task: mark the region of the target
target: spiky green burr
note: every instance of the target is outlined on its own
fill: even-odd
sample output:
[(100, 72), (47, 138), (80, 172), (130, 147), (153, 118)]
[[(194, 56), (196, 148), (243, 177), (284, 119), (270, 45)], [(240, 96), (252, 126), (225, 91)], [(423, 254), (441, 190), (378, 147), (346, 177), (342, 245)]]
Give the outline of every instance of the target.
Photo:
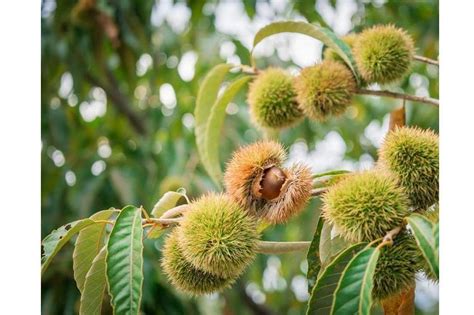
[(438, 202), (439, 192), (439, 140), (437, 135), (433, 131), (425, 130), (415, 127), (402, 127), (391, 131), (386, 137), (379, 151), (379, 161), (380, 165), (387, 168), (397, 176), (401, 185), (405, 190), (409, 198), (411, 205), (416, 209), (424, 209)]
[(241, 274), (245, 269), (255, 258), (258, 235), (256, 228), (256, 220), (250, 216), (235, 202), (230, 199), (227, 195), (210, 193), (190, 204), (190, 210), (186, 212), (179, 228), (179, 245), (186, 260), (191, 263), (194, 267), (224, 278), (234, 278)]
[(323, 196), (323, 216), (327, 222), (333, 224), (336, 229), (345, 239), (355, 242), (367, 241), (369, 242), (382, 237), (389, 231), (396, 227), (401, 226), (405, 217), (409, 214), (407, 199), (403, 191), (397, 184), (396, 178), (391, 174), (382, 170), (370, 170), (346, 176), (329, 189), (327, 193)]
[(179, 241), (177, 228), (166, 239), (162, 253), (162, 259), (161, 264), (163, 269), (173, 286), (186, 293), (193, 295), (199, 295), (208, 294), (221, 291), (232, 284), (234, 282), (234, 278), (227, 278), (218, 276), (196, 268), (184, 258), (181, 250), (178, 245)]
[(331, 116), (338, 116), (345, 112), (346, 108), (350, 105), (353, 95), (356, 89), (356, 82), (350, 70), (338, 61), (326, 60), (321, 63), (314, 66), (304, 68), (295, 80), (295, 88), (297, 92), (297, 98), (299, 106), (302, 111), (308, 118), (318, 121), (323, 121), (327, 119)]
[(354, 44), (353, 51), (357, 66), (364, 80), (369, 83), (376, 82), (382, 84), (390, 83), (403, 77), (409, 71), (414, 54), (414, 44), (412, 38), (403, 30), (392, 25), (380, 25), (365, 30), (358, 35), (358, 39)]
[(257, 78), (250, 84), (248, 95), (248, 101), (250, 108), (251, 119), (259, 126), (265, 128), (279, 129), (291, 126), (301, 120), (303, 116), (297, 105), (296, 98), (296, 93), (292, 83), (293, 79), (291, 75), (287, 73), (283, 70), (278, 68), (268, 68), (258, 74)]

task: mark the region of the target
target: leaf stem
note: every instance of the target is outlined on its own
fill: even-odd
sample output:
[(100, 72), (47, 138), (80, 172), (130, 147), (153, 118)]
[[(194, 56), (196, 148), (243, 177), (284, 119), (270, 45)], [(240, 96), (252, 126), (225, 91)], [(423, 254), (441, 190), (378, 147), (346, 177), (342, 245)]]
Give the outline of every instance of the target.
[(178, 224), (182, 219), (178, 218), (148, 218), (150, 219), (146, 219), (142, 220), (142, 224), (146, 225), (151, 223), (152, 224), (158, 224), (163, 226), (167, 226), (174, 225)]
[(439, 61), (437, 60), (431, 59), (423, 56), (415, 55), (413, 58), (414, 60), (430, 64), (435, 65), (439, 67)]
[(311, 242), (307, 241), (289, 242), (279, 242), (263, 241), (259, 241), (257, 245), (257, 252), (264, 254), (280, 254), (298, 251), (305, 251), (309, 249)]
[(398, 99), (409, 100), (411, 101), (423, 103), (435, 106), (439, 106), (439, 100), (434, 98), (417, 96), (394, 92), (383, 90), (382, 90), (357, 89), (356, 94), (362, 95), (366, 95), (381, 96), (390, 97)]
[(402, 225), (391, 230), (384, 236), (383, 241), (384, 242), (392, 242), (393, 244), (393, 238), (398, 234), (399, 234), (403, 227)]

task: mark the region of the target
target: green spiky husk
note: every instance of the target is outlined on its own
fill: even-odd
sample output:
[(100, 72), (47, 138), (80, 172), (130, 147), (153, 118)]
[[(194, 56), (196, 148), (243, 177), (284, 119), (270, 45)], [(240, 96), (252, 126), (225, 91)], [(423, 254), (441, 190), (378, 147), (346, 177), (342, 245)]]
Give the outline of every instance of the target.
[(163, 246), (161, 265), (172, 285), (184, 292), (193, 295), (199, 295), (208, 294), (221, 291), (230, 286), (235, 280), (232, 278), (228, 278), (220, 277), (196, 268), (184, 258), (181, 250), (178, 245), (179, 241), (177, 227), (167, 238)]
[(250, 113), (253, 120), (259, 127), (278, 129), (284, 128), (293, 125), (302, 119), (303, 116), (297, 105), (296, 98), (296, 93), (292, 83), (293, 77), (282, 69), (274, 68), (269, 68), (259, 73), (257, 77), (250, 85), (248, 95), (248, 101), (250, 108)]
[(416, 274), (420, 269), (422, 258), (421, 254), (413, 237), (408, 231), (404, 230), (394, 238), (394, 242), (392, 246), (385, 246), (381, 248), (381, 252), (376, 267), (374, 277), (374, 285), (372, 293), (374, 299), (381, 300), (400, 293), (415, 285)]
[(402, 225), (403, 220), (409, 213), (406, 196), (403, 191), (397, 184), (396, 177), (382, 170), (372, 170), (346, 176), (329, 189), (327, 193), (323, 196), (323, 205), (322, 214), (326, 221), (334, 225), (337, 231), (347, 240), (355, 242), (366, 241), (372, 241), (378, 238), (383, 237), (386, 233), (394, 228)]
[(415, 127), (403, 127), (401, 128), (396, 128), (387, 135), (379, 151), (379, 162), (382, 167), (386, 167), (398, 177), (401, 186), (405, 189), (411, 204), (416, 209), (425, 209), (438, 202), (439, 192), (439, 143), (438, 136), (433, 132), (429, 130), (425, 130)]
[(354, 45), (353, 50), (357, 66), (364, 80), (370, 83), (376, 82), (383, 84), (392, 82), (401, 78), (409, 71), (414, 54), (414, 43), (410, 36), (403, 30), (391, 25), (384, 25), (382, 26), (375, 26), (360, 33), (357, 40)]
[(299, 106), (305, 115), (311, 119), (319, 121), (324, 121), (330, 116), (338, 116), (345, 112), (347, 106), (351, 103), (352, 97), (356, 89), (356, 83), (351, 71), (345, 66), (338, 62), (330, 60), (326, 60), (321, 63), (314, 66), (308, 67), (303, 69), (298, 77), (295, 78), (295, 88), (297, 92), (297, 98)]
[(191, 209), (185, 213), (179, 229), (180, 247), (186, 260), (197, 268), (224, 278), (234, 278), (241, 274), (255, 257), (258, 238), (258, 234), (256, 230), (256, 221), (245, 212), (238, 204), (230, 199), (227, 195), (211, 193), (202, 197), (190, 205)]

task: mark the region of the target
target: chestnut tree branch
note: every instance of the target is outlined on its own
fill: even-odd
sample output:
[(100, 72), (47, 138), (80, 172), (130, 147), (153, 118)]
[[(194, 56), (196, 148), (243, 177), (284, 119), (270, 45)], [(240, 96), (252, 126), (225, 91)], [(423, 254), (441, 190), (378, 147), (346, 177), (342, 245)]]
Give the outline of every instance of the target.
[(435, 65), (439, 67), (439, 62), (438, 60), (434, 60), (423, 56), (415, 55), (413, 59), (417, 61), (418, 61), (430, 64)]
[(178, 218), (151, 218), (147, 219), (143, 219), (142, 221), (142, 224), (149, 224), (149, 223), (162, 225), (165, 226), (169, 226), (178, 224), (182, 219)]
[(262, 241), (257, 242), (257, 252), (264, 254), (279, 254), (292, 252), (299, 251), (305, 251), (309, 249), (311, 242), (307, 241), (291, 242), (280, 242)]
[(325, 192), (329, 189), (325, 187), (323, 188), (318, 188), (314, 189), (311, 191), (311, 195), (312, 197), (316, 197), (321, 195), (325, 193)]
[(390, 97), (398, 99), (409, 100), (411, 101), (423, 103), (435, 106), (439, 106), (439, 100), (433, 98), (427, 97), (423, 97), (411, 95), (400, 93), (383, 90), (382, 90), (357, 89), (356, 94), (363, 95), (368, 95), (379, 96)]

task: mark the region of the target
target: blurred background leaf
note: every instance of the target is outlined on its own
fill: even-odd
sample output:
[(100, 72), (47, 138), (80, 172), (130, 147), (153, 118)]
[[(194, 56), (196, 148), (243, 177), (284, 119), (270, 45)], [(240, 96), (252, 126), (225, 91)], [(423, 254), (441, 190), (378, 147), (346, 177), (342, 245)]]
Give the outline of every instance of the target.
[[(249, 48), (258, 29), (275, 20), (303, 20), (329, 26), (340, 36), (376, 24), (392, 23), (404, 28), (415, 38), (417, 54), (436, 59), (438, 54), (438, 2), (434, 0), (418, 1), (354, 0), (256, 1), (172, 1), (42, 0), (42, 72), (41, 76), (42, 156), (42, 237), (65, 223), (86, 217), (99, 210), (133, 204), (150, 210), (164, 192), (184, 187), (191, 199), (216, 188), (199, 161), (194, 135), (194, 106), (199, 85), (207, 72), (218, 63), (227, 62), (249, 64)], [(304, 314), (308, 297), (305, 274), (307, 270), (305, 253), (275, 256), (260, 255), (236, 286), (222, 294), (193, 299), (176, 292), (169, 284), (159, 267), (161, 239), (145, 241), (143, 314)], [(373, 97), (357, 97), (344, 116), (322, 124), (306, 121), (294, 128), (281, 132), (280, 138), (290, 151), (290, 162), (299, 161), (309, 163), (315, 172), (337, 169), (369, 169), (377, 158), (377, 149), (388, 127), (389, 113), (401, 103), (396, 100)], [(321, 60), (322, 43), (302, 35), (282, 34), (262, 42), (255, 52), (258, 67), (281, 66), (295, 73), (301, 68)], [(57, 256), (42, 280), (42, 314), (77, 314), (79, 307), (79, 292), (74, 284), (72, 269), (72, 246), (67, 246)], [(258, 140), (262, 135), (250, 121), (243, 92), (226, 107), (227, 116), (219, 148), (222, 167), (236, 146)], [(320, 202), (314, 199), (303, 214), (286, 225), (267, 229), (262, 237), (267, 240), (310, 240), (315, 230)], [(412, 74), (389, 89), (438, 98), (438, 68), (415, 62)], [(438, 130), (438, 108), (407, 102), (407, 124)], [(417, 313), (436, 314), (438, 302), (437, 287), (421, 279), (416, 292)]]

